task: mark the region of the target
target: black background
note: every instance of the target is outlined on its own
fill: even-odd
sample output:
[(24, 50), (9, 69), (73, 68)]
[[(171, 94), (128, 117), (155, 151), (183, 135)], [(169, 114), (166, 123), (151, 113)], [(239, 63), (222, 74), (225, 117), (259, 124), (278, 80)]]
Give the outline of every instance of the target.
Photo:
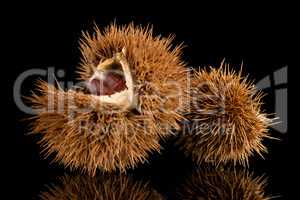
[[(56, 177), (64, 173), (65, 169), (60, 164), (50, 164), (50, 159), (42, 159), (39, 153), (39, 148), (36, 144), (37, 137), (23, 135), (28, 131), (25, 122), (20, 122), (26, 115), (15, 106), (13, 99), (13, 83), (20, 73), (31, 68), (45, 68), (52, 66), (66, 71), (66, 79), (71, 80), (75, 77), (74, 69), (79, 62), (80, 53), (78, 47), (78, 40), (83, 30), (92, 30), (94, 22), (100, 27), (106, 26), (115, 19), (118, 24), (125, 24), (132, 21), (138, 24), (153, 24), (155, 34), (167, 35), (176, 34), (175, 44), (183, 42), (186, 46), (183, 57), (191, 66), (205, 66), (209, 65), (218, 66), (224, 57), (234, 68), (238, 69), (241, 63), (244, 62), (244, 72), (250, 75), (252, 79), (259, 80), (277, 69), (289, 64), (288, 44), (289, 34), (286, 18), (282, 17), (281, 11), (266, 12), (267, 8), (247, 11), (243, 9), (223, 10), (210, 9), (190, 12), (176, 12), (172, 14), (132, 15), (121, 15), (105, 14), (101, 10), (97, 15), (85, 14), (79, 15), (77, 11), (70, 12), (73, 14), (59, 14), (54, 11), (49, 13), (30, 11), (17, 15), (17, 13), (5, 16), (8, 26), (4, 31), (8, 33), (8, 38), (3, 38), (9, 45), (6, 50), (9, 67), (5, 68), (5, 79), (9, 81), (8, 93), (9, 105), (9, 110), (4, 109), (3, 113), (7, 121), (8, 129), (4, 134), (9, 134), (10, 138), (4, 141), (4, 155), (9, 160), (3, 164), (8, 170), (2, 171), (8, 176), (11, 199), (17, 195), (22, 199), (31, 199), (36, 196), (45, 184), (49, 184)], [(163, 143), (164, 149), (161, 155), (155, 154), (151, 155), (149, 164), (140, 165), (133, 173), (141, 177), (149, 180), (158, 191), (171, 198), (175, 189), (180, 183), (181, 178), (194, 167), (189, 158), (184, 158), (171, 141)], [(258, 175), (264, 175), (269, 178), (267, 192), (275, 196), (280, 195), (280, 199), (288, 199), (289, 181), (289, 166), (288, 145), (289, 133), (283, 134), (272, 131), (274, 137), (280, 137), (281, 141), (265, 141), (270, 153), (265, 155), (265, 159), (256, 157), (251, 160), (249, 170)], [(274, 99), (271, 89), (266, 97), (264, 108), (269, 112), (274, 112)], [(28, 94), (36, 77), (27, 80), (22, 90), (24, 95)]]

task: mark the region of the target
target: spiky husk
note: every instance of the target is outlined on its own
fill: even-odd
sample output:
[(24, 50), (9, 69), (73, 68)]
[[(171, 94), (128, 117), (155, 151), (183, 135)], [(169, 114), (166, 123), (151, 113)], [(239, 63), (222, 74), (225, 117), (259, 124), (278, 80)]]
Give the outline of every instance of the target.
[[(94, 175), (98, 167), (107, 171), (118, 170), (124, 171), (128, 168), (133, 168), (139, 163), (145, 162), (150, 151), (160, 151), (159, 139), (168, 136), (173, 128), (179, 129), (178, 121), (183, 118), (182, 112), (186, 110), (189, 94), (187, 84), (187, 70), (184, 63), (180, 60), (181, 46), (172, 49), (171, 44), (172, 38), (152, 37), (152, 29), (130, 26), (118, 27), (113, 24), (102, 32), (97, 28), (92, 36), (85, 34), (81, 42), (81, 49), (83, 57), (79, 72), (80, 81), (86, 81), (92, 76), (93, 70), (101, 60), (112, 57), (114, 53), (120, 52), (122, 48), (126, 48), (126, 58), (129, 64), (134, 80), (134, 90), (138, 97), (139, 113), (128, 110), (123, 110), (116, 105), (100, 104), (96, 96), (82, 91), (69, 90), (65, 91), (43, 82), (38, 82), (38, 93), (29, 98), (37, 112), (36, 117), (32, 124), (32, 133), (41, 134), (41, 144), (47, 156), (54, 153), (55, 157), (54, 161), (59, 161), (72, 168), (80, 168)], [(53, 105), (54, 109), (49, 109), (49, 104)]]
[(210, 70), (204, 69), (195, 72), (192, 82), (192, 99), (191, 112), (186, 117), (191, 121), (188, 127), (190, 132), (186, 131), (180, 138), (178, 142), (183, 150), (193, 158), (197, 163), (208, 162), (216, 164), (232, 162), (233, 164), (239, 163), (246, 166), (248, 165), (248, 158), (255, 152), (260, 155), (267, 151), (266, 147), (262, 144), (262, 140), (268, 136), (267, 128), (270, 122), (266, 114), (261, 111), (261, 103), (262, 93), (256, 91), (255, 86), (240, 74), (230, 70), (228, 65), (222, 66), (218, 69), (210, 68)]
[(245, 170), (227, 169), (220, 169), (209, 166), (210, 167), (199, 169), (192, 173), (190, 177), (186, 181), (178, 190), (177, 194), (179, 198), (177, 199), (188, 200), (200, 200), (204, 199), (211, 200), (267, 200), (271, 199), (271, 197), (265, 194), (265, 190), (267, 183), (267, 179), (262, 176), (260, 177), (256, 177), (251, 173)]
[(45, 191), (41, 192), (40, 197), (43, 200), (58, 200), (56, 199), (65, 200), (73, 199), (88, 200), (96, 199), (99, 200), (121, 200), (125, 199), (132, 200), (160, 200), (164, 199), (160, 194), (150, 187), (148, 183), (133, 181), (131, 177), (129, 177), (122, 175), (116, 175), (110, 174), (108, 175), (102, 175), (98, 177), (72, 176), (65, 176), (60, 179), (59, 183), (53, 184), (47, 187)]

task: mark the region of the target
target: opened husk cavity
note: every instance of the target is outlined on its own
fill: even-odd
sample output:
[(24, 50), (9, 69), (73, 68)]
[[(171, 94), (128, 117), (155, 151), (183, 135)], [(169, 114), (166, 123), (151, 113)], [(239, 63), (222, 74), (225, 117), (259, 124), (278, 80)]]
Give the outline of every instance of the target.
[(116, 53), (113, 57), (105, 60), (99, 63), (94, 72), (94, 73), (87, 83), (87, 85), (91, 93), (98, 96), (98, 101), (105, 103), (114, 104), (124, 109), (136, 108), (136, 103), (137, 99), (134, 93), (134, 84), (129, 64), (126, 59), (126, 50), (124, 47), (121, 52)]

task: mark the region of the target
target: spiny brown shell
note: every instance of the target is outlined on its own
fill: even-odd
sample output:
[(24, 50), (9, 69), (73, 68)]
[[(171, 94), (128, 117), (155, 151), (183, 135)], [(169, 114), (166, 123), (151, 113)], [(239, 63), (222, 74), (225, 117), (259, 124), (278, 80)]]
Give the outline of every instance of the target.
[[(39, 94), (35, 94), (29, 98), (37, 112), (36, 118), (32, 125), (32, 133), (41, 134), (42, 138), (40, 142), (47, 156), (54, 153), (56, 161), (61, 162), (71, 168), (80, 168), (94, 175), (98, 167), (107, 171), (118, 170), (124, 171), (146, 161), (149, 151), (160, 151), (159, 138), (168, 136), (173, 128), (179, 129), (178, 121), (183, 118), (182, 114), (187, 108), (188, 103), (187, 70), (184, 63), (180, 59), (181, 47), (171, 48), (172, 38), (152, 37), (152, 29), (147, 28), (135, 27), (131, 25), (120, 27), (112, 24), (102, 32), (97, 28), (92, 36), (85, 34), (81, 42), (81, 49), (83, 57), (79, 72), (81, 81), (86, 81), (91, 77), (93, 72), (92, 68), (97, 66), (101, 60), (112, 57), (114, 53), (120, 52), (122, 48), (126, 48), (126, 58), (130, 66), (135, 85), (134, 90), (138, 97), (139, 113), (121, 110), (118, 106), (101, 104), (96, 100), (96, 96), (73, 90), (64, 91), (42, 82), (38, 82)], [(54, 109), (47, 109), (49, 103), (49, 96), (53, 97)], [(60, 109), (63, 104), (64, 109)]]
[(106, 174), (108, 175), (101, 175), (100, 177), (72, 176), (65, 176), (60, 179), (59, 183), (47, 187), (47, 190), (41, 192), (40, 197), (43, 200), (67, 200), (71, 199), (86, 200), (124, 200), (122, 199), (131, 200), (160, 200), (164, 199), (160, 194), (150, 187), (151, 186), (147, 183), (138, 182), (134, 181), (129, 177), (122, 175)]
[(267, 127), (270, 122), (266, 114), (261, 111), (261, 93), (257, 92), (254, 85), (241, 76), (241, 73), (236, 73), (228, 69), (228, 66), (217, 69), (212, 68), (209, 70), (205, 69), (195, 72), (192, 83), (192, 94), (191, 113), (186, 116), (191, 122), (188, 127), (191, 132), (186, 131), (180, 138), (178, 142), (185, 153), (191, 155), (194, 160), (198, 163), (206, 162), (210, 162), (215, 164), (231, 162), (246, 165), (248, 164), (248, 157), (255, 152), (261, 155), (262, 152), (266, 152), (266, 148), (262, 143), (263, 138), (268, 137)]

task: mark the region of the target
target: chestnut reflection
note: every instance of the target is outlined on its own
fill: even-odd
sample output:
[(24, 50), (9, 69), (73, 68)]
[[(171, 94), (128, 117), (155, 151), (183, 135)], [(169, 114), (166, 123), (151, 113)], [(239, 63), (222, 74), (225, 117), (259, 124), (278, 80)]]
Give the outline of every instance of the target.
[(178, 188), (176, 195), (177, 195), (178, 199), (187, 200), (268, 200), (272, 198), (265, 194), (265, 190), (267, 182), (266, 178), (262, 176), (257, 177), (252, 173), (244, 169), (225, 169), (221, 167), (216, 168), (208, 166), (206, 166), (197, 169), (186, 178), (185, 182), (182, 186)]
[(132, 177), (126, 175), (114, 174), (106, 174), (93, 177), (86, 176), (80, 175), (66, 175), (62, 177), (55, 183), (47, 186), (47, 189), (40, 193), (40, 198), (43, 200), (68, 200), (72, 199), (79, 200), (119, 200), (123, 199), (134, 200), (160, 200), (164, 199), (161, 195), (152, 188), (148, 182), (139, 181), (135, 181)]

